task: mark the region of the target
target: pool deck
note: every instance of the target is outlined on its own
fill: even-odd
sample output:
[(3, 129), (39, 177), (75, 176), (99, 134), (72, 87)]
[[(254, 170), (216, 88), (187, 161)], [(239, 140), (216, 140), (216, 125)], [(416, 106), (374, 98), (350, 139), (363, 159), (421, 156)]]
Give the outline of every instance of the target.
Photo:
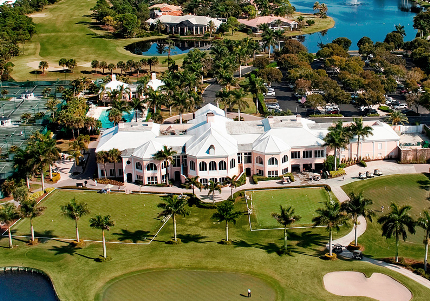
[(86, 115), (87, 117), (91, 117), (97, 119), (99, 119), (103, 111), (105, 111), (109, 109), (109, 107), (100, 107), (93, 105), (92, 105)]

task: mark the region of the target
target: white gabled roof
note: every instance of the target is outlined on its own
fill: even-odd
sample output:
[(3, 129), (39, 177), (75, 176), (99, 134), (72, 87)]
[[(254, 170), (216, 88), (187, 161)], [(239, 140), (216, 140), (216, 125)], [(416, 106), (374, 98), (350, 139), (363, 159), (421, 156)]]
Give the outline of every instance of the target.
[[(186, 143), (186, 153), (193, 156), (200, 157), (211, 157), (226, 156), (230, 155), (237, 154), (238, 148), (237, 141), (225, 132), (220, 131), (216, 129), (216, 127), (210, 126), (205, 128), (207, 130), (200, 135), (196, 135), (192, 138)], [(209, 149), (212, 145), (215, 148), (214, 155), (209, 155)], [(208, 124), (212, 126), (212, 123)]]
[(123, 131), (118, 131), (118, 126), (112, 128), (107, 130), (103, 133), (95, 152), (104, 151), (108, 151), (114, 148), (118, 149), (122, 151), (126, 149), (135, 148), (140, 146), (150, 140), (155, 138), (157, 136), (151, 131), (129, 131), (131, 132)]
[(163, 149), (163, 145), (153, 140), (151, 140), (137, 148), (135, 150), (132, 154), (132, 156), (142, 159), (150, 159), (152, 158), (154, 154)]
[(291, 147), (281, 139), (272, 134), (272, 130), (270, 130), (264, 134), (257, 139), (253, 144), (253, 151), (256, 151), (261, 153), (270, 154), (278, 154), (288, 150), (292, 148)]
[(225, 117), (225, 112), (221, 109), (218, 107), (214, 105), (209, 103), (210, 104), (207, 104), (195, 112), (196, 119), (199, 116), (205, 116), (206, 118), (206, 114), (210, 112), (215, 113), (213, 114)]
[(120, 90), (122, 86), (123, 87), (125, 88), (129, 87), (129, 85), (123, 82), (116, 80), (116, 76), (114, 73), (112, 76), (112, 80), (104, 86), (105, 88), (105, 90), (109, 90), (111, 91), (116, 90)]

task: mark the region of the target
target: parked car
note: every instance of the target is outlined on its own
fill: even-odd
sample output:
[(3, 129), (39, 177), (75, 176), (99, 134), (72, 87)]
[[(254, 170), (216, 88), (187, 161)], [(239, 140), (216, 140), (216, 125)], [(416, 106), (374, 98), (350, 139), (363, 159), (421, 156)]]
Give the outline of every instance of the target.
[(306, 112), (307, 117), (308, 116), (313, 115), (320, 115), (321, 113), (322, 112), (317, 109), (308, 108)]
[(277, 103), (266, 103), (266, 107), (269, 109), (279, 109), (280, 107), (279, 103), (275, 102)]
[(374, 114), (378, 114), (377, 110), (372, 108), (369, 108), (365, 110), (364, 113), (366, 115)]
[(275, 94), (276, 96), (275, 91), (268, 91), (267, 93), (263, 93), (264, 96), (275, 96)]
[(402, 103), (395, 105), (393, 108), (396, 110), (403, 110), (408, 108), (407, 104), (403, 103)]
[(268, 108), (269, 113), (270, 112), (277, 113), (281, 113), (283, 110), (279, 108)]

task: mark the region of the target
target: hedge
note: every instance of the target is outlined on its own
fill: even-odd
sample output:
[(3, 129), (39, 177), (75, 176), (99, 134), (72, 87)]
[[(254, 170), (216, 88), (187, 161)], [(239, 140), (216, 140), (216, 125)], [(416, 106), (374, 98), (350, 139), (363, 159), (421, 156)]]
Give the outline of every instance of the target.
[(280, 180), (284, 178), (282, 177), (289, 177), (292, 183), (293, 181), (294, 183), (294, 175), (291, 173), (287, 173), (282, 176), (274, 177), (264, 177), (266, 176), (253, 175), (252, 177), (254, 184), (258, 184), (259, 181), (265, 181), (276, 180)]
[(392, 112), (392, 109), (390, 107), (386, 106), (379, 106), (379, 107), (378, 109), (384, 112)]
[(53, 175), (52, 179), (51, 179), (53, 183), (57, 183), (61, 178), (61, 177), (60, 173), (53, 173)]
[(330, 171), (330, 176), (333, 178), (345, 175), (346, 173), (344, 169), (340, 168), (336, 171)]
[(36, 200), (41, 197), (44, 193), (44, 191), (38, 191), (34, 193), (29, 195), (29, 199), (32, 200)]
[(261, 93), (257, 95), (258, 100), (259, 104), (258, 109), (259, 107), (259, 112), (264, 115), (265, 114), (269, 113), (268, 112), (267, 108), (265, 103), (263, 93), (262, 95)]
[(310, 115), (309, 117), (345, 117), (341, 114), (312, 114), (314, 115)]
[(243, 185), (246, 184), (246, 175), (244, 172), (242, 175), (238, 180), (238, 185), (237, 185), (238, 187)]
[(50, 187), (45, 189), (45, 193), (49, 193), (54, 190), (55, 190), (55, 187)]

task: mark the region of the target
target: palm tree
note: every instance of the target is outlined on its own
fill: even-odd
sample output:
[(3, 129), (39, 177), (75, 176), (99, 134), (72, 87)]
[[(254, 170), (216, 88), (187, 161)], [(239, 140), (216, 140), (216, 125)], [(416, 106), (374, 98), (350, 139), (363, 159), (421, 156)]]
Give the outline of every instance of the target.
[(360, 118), (354, 118), (352, 123), (349, 128), (352, 135), (357, 136), (357, 159), (358, 159), (362, 156), (358, 155), (360, 154), (359, 149), (360, 143), (360, 139), (363, 139), (369, 136), (373, 135), (373, 131), (372, 127), (368, 126), (364, 126), (363, 122), (363, 118), (362, 117)]
[(319, 10), (320, 9), (320, 5), (319, 2), (315, 2), (313, 5), (313, 10)]
[(158, 64), (159, 63), (159, 59), (158, 58), (154, 56), (154, 57), (149, 58), (147, 61), (148, 64), (150, 68), (150, 73), (152, 70), (152, 66), (154, 66)]
[(106, 180), (107, 173), (106, 168), (106, 164), (108, 161), (108, 153), (105, 151), (100, 151), (96, 153), (96, 162), (99, 164), (103, 164), (104, 166), (104, 176)]
[(97, 60), (92, 60), (91, 63), (91, 68), (95, 69), (96, 72), (99, 67), (99, 61)]
[(64, 68), (67, 64), (67, 59), (63, 58), (62, 57), (59, 61), (59, 66), (63, 67), (63, 72), (64, 70)]
[(269, 58), (270, 60), (271, 51), (271, 47), (276, 45), (276, 40), (275, 35), (273, 30), (269, 29), (269, 30), (264, 31), (262, 35), (263, 46), (264, 48), (268, 48), (268, 52)]
[(231, 107), (232, 101), (230, 91), (227, 90), (229, 89), (223, 88), (222, 89), (216, 92), (216, 102), (218, 107), (219, 107), (219, 103), (223, 104), (225, 113), (227, 116), (227, 109), (230, 105)]
[(408, 122), (408, 117), (404, 114), (399, 111), (393, 111), (390, 115), (388, 119), (388, 121), (390, 121), (392, 125), (396, 125), (400, 123), (403, 125), (403, 124)]
[(230, 185), (231, 191), (231, 197), (230, 195), (231, 199), (233, 195), (233, 188), (236, 188), (239, 184), (240, 182), (237, 176), (238, 175), (235, 175), (231, 177), (226, 177), (226, 183)]
[(295, 209), (291, 207), (293, 206), (286, 207), (286, 208), (281, 205), (280, 206), (280, 213), (273, 213), (271, 214), (278, 222), (279, 223), (284, 226), (284, 244), (283, 248), (285, 252), (287, 249), (287, 226), (288, 226), (300, 220), (302, 216), (296, 215), (295, 214)]
[(110, 63), (107, 65), (107, 68), (110, 72), (112, 76), (113, 72), (113, 71), (116, 67), (116, 65), (112, 63)]
[(168, 171), (167, 171), (169, 163), (172, 163), (173, 161), (173, 155), (174, 157), (177, 153), (175, 150), (174, 152), (170, 146), (168, 149), (168, 147), (164, 145), (162, 150), (160, 150), (153, 155), (154, 160), (163, 161), (165, 165), (165, 180), (166, 186), (168, 183)]
[(212, 20), (208, 22), (207, 27), (209, 31), (210, 35), (210, 38), (212, 38), (212, 34), (214, 30), (215, 31), (216, 30), (216, 26)]
[(325, 143), (324, 146), (328, 146), (330, 148), (334, 150), (334, 170), (337, 170), (337, 149), (342, 147), (345, 143), (341, 136), (339, 132), (333, 131), (329, 131), (325, 137), (323, 139)]
[(108, 65), (106, 61), (101, 61), (99, 64), (99, 68), (103, 69), (102, 70), (102, 74), (106, 73), (105, 72), (105, 68), (106, 69)]
[(195, 196), (195, 188), (199, 188), (200, 192), (201, 191), (202, 185), (199, 180), (199, 176), (195, 176), (197, 177), (187, 177), (185, 183), (186, 186), (189, 187), (191, 186), (193, 190), (193, 196)]
[(113, 109), (109, 110), (109, 116), (108, 114), (109, 121), (114, 123), (116, 126), (122, 119), (122, 112), (115, 108), (111, 108)]
[(400, 24), (396, 25), (395, 26), (395, 31), (404, 37), (405, 35), (406, 37), (405, 27)]
[(245, 80), (242, 85), (245, 91), (250, 92), (256, 104), (256, 113), (258, 113), (258, 97), (263, 93), (267, 92), (267, 88), (265, 87), (263, 79), (260, 78), (255, 76), (255, 74), (250, 74)]
[(378, 219), (378, 223), (382, 225), (382, 235), (389, 239), (394, 235), (396, 240), (396, 255), (395, 259), (398, 263), (398, 258), (399, 236), (401, 235), (404, 241), (405, 241), (407, 237), (407, 233), (406, 228), (411, 234), (415, 234), (415, 222), (408, 212), (411, 210), (411, 206), (407, 205), (400, 207), (397, 204), (393, 203), (390, 205), (391, 211)]
[(114, 221), (111, 220), (111, 216), (109, 215), (104, 216), (98, 215), (94, 216), (96, 217), (90, 219), (90, 227), (93, 228), (102, 230), (103, 253), (103, 258), (107, 259), (106, 258), (106, 251), (105, 230), (109, 231), (111, 226), (112, 228), (114, 225)]
[(39, 66), (39, 70), (40, 68), (42, 70), (42, 74), (44, 74), (46, 68), (47, 69), (49, 66), (47, 61), (40, 61)]
[(135, 119), (137, 123), (138, 110), (142, 112), (145, 108), (145, 106), (143, 102), (138, 98), (132, 98), (131, 102), (129, 103), (129, 107), (134, 110), (135, 115)]
[(233, 105), (236, 105), (238, 108), (238, 121), (241, 121), (241, 111), (242, 111), (249, 107), (249, 106), (248, 102), (243, 98), (247, 95), (246, 94), (243, 88), (239, 88), (231, 91), (231, 92), (233, 99)]
[(176, 195), (169, 195), (164, 197), (163, 196), (164, 203), (160, 203), (156, 206), (164, 210), (159, 214), (159, 218), (161, 216), (167, 217), (171, 216), (173, 220), (174, 241), (176, 242), (177, 240), (176, 227), (176, 215), (180, 215), (184, 216), (189, 215), (189, 210), (188, 212), (186, 198), (182, 196), (183, 197), (179, 197)]
[(219, 223), (225, 221), (226, 225), (226, 242), (230, 241), (229, 240), (228, 223), (231, 222), (235, 224), (238, 217), (242, 215), (242, 211), (234, 211), (234, 201), (227, 201), (220, 203), (217, 207), (217, 212), (216, 212), (212, 215), (212, 219), (216, 219)]
[(63, 206), (61, 206), (61, 211), (64, 216), (75, 221), (76, 234), (77, 242), (81, 241), (80, 240), (78, 226), (78, 221), (81, 217), (90, 213), (89, 209), (87, 204), (83, 202), (77, 203), (75, 198), (73, 198), (70, 202)]
[(116, 176), (116, 163), (121, 162), (122, 160), (121, 155), (121, 151), (115, 148), (114, 148), (108, 151), (108, 158), (109, 162), (114, 163), (114, 176)]
[(316, 212), (318, 215), (312, 219), (314, 226), (318, 226), (322, 225), (326, 226), (326, 229), (329, 233), (329, 256), (332, 256), (332, 234), (333, 230), (338, 231), (340, 230), (340, 226), (347, 224), (348, 217), (346, 212), (342, 211), (340, 203), (336, 200), (330, 199), (324, 203), (325, 207), (317, 209)]
[(31, 242), (33, 243), (35, 242), (34, 231), (33, 223), (33, 219), (43, 214), (43, 211), (47, 208), (45, 207), (37, 207), (37, 201), (35, 200), (27, 200), (23, 202), (21, 202), (20, 210), (20, 214), (22, 218), (29, 218), (30, 222), (31, 234)]
[(280, 52), (281, 48), (281, 42), (285, 37), (284, 35), (285, 31), (283, 30), (275, 30), (274, 33), (274, 37), (278, 44), (278, 49)]
[(215, 191), (219, 191), (217, 192), (221, 193), (221, 185), (219, 183), (212, 180), (210, 180), (208, 186), (207, 184), (208, 194), (209, 195), (213, 194), (212, 195), (212, 200), (214, 204), (215, 202), (214, 197)]
[(423, 242), (424, 242), (425, 248), (424, 267), (425, 272), (427, 272), (427, 268), (428, 248), (429, 244), (430, 228), (430, 213), (426, 210), (424, 210), (422, 216), (417, 221), (417, 225), (425, 230), (425, 238)]
[(58, 109), (58, 105), (60, 102), (56, 99), (51, 98), (46, 102), (46, 106), (48, 110), (52, 112), (52, 119), (55, 119), (55, 111), (56, 113)]
[(341, 204), (341, 208), (348, 214), (350, 215), (352, 219), (354, 224), (355, 234), (355, 238), (354, 242), (356, 247), (358, 244), (357, 239), (358, 239), (357, 235), (358, 219), (359, 216), (362, 216), (372, 222), (372, 217), (376, 215), (373, 210), (368, 208), (367, 207), (373, 204), (372, 200), (364, 198), (362, 192), (357, 195), (352, 191), (349, 196), (349, 200), (346, 201)]
[(338, 133), (342, 143), (343, 144), (339, 146), (339, 160), (340, 162), (341, 152), (341, 148), (345, 149), (349, 145), (350, 141), (353, 137), (353, 135), (349, 127), (344, 127), (343, 125), (343, 121), (339, 119), (336, 123), (328, 128), (329, 132), (334, 132)]
[(9, 244), (9, 248), (13, 248), (11, 231), (10, 230), (11, 225), (12, 226), (13, 222), (19, 218), (19, 214), (17, 210), (17, 209), (13, 203), (4, 203), (0, 208), (0, 220), (4, 222), (7, 226), (8, 228)]

